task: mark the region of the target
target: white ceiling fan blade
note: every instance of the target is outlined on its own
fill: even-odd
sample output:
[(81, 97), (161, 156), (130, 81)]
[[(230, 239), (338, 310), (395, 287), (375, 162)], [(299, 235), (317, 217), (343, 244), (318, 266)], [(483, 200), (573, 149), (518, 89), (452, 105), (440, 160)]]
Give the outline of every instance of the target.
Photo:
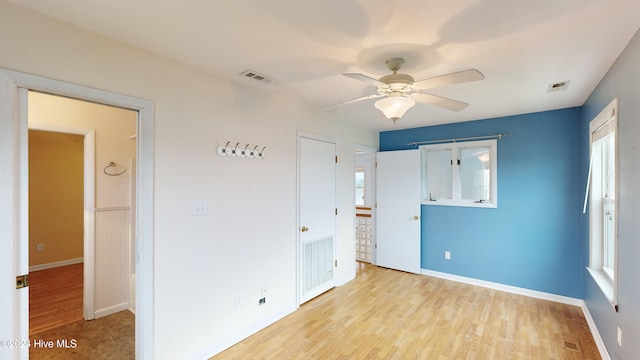
[(413, 88), (418, 89), (427, 89), (436, 88), (444, 86), (468, 82), (474, 81), (481, 80), (485, 78), (483, 74), (477, 70), (473, 69), (466, 70), (457, 72), (435, 77), (418, 81), (413, 83)]
[(323, 109), (323, 111), (331, 110), (341, 106), (361, 101), (366, 100), (382, 97), (386, 95), (380, 94), (374, 94), (350, 100), (347, 101), (332, 105)]
[(388, 85), (378, 80), (365, 75), (360, 73), (344, 73), (343, 75), (350, 78), (368, 83), (371, 85), (378, 87), (388, 87)]
[(411, 98), (418, 102), (424, 103), (432, 105), (453, 111), (460, 111), (466, 108), (468, 104), (463, 102), (443, 97), (430, 94), (422, 93), (412, 93)]

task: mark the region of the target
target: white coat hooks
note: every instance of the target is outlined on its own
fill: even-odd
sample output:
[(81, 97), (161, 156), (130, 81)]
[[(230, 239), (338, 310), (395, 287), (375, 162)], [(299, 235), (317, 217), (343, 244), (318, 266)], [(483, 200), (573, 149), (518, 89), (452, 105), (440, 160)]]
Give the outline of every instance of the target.
[(239, 142), (234, 145), (229, 140), (224, 146), (220, 145), (217, 148), (217, 154), (221, 156), (226, 156), (243, 158), (254, 159), (264, 159), (265, 157), (266, 146), (261, 147), (258, 145), (251, 147), (250, 143), (243, 146)]

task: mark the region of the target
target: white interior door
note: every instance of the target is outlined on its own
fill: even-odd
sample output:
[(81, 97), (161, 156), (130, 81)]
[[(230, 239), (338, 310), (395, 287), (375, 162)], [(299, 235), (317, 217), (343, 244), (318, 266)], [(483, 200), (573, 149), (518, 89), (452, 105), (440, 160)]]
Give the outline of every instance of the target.
[(300, 303), (304, 303), (335, 286), (334, 272), (336, 221), (336, 143), (304, 137), (299, 137), (299, 245)]
[(420, 270), (421, 247), (420, 242), (420, 178), (420, 155), (419, 150), (402, 150), (404, 151), (377, 152), (377, 179), (376, 183), (377, 197), (377, 252), (376, 265), (419, 274)]

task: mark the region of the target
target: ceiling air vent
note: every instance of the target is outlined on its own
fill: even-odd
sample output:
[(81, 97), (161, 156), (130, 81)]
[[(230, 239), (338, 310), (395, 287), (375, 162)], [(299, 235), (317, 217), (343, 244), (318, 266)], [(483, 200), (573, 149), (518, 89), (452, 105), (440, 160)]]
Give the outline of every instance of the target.
[(554, 83), (549, 85), (548, 92), (552, 92), (566, 90), (570, 82), (571, 81), (562, 81), (564, 82), (560, 82)]
[(266, 84), (270, 83), (274, 80), (264, 75), (252, 70), (247, 70), (240, 73), (240, 75), (260, 82)]

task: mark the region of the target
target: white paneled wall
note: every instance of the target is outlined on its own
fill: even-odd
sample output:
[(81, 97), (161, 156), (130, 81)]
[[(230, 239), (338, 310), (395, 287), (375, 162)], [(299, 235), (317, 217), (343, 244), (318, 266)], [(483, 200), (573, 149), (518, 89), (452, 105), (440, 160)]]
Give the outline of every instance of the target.
[(122, 208), (97, 208), (95, 214), (96, 219), (95, 224), (95, 317), (99, 318), (129, 308), (130, 255), (130, 210), (127, 206)]

